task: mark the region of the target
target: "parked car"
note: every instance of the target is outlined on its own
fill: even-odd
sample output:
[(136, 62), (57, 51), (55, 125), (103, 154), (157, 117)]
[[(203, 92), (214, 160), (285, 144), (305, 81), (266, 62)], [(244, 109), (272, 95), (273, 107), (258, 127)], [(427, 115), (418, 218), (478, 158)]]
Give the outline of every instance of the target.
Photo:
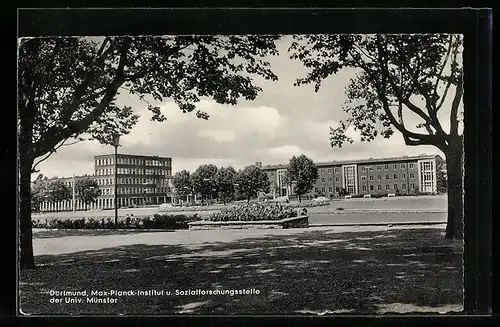
[(319, 204), (324, 204), (328, 203), (328, 204), (330, 203), (330, 199), (326, 198), (328, 197), (320, 196), (322, 197), (319, 197), (312, 199), (312, 203)]
[(171, 204), (169, 203), (164, 203), (160, 204), (160, 205), (158, 209), (159, 212), (163, 212), (167, 211), (171, 210), (173, 210), (171, 209), (175, 207)]

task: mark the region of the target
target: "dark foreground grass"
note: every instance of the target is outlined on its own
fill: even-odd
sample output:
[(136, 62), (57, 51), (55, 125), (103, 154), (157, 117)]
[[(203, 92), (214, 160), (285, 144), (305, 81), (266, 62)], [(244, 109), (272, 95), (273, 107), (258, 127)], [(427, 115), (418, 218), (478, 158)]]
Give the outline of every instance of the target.
[[(383, 308), (409, 305), (417, 311), (453, 305), (458, 307), (463, 303), (462, 250), (460, 244), (442, 239), (442, 229), (407, 229), (367, 232), (334, 233), (330, 230), (307, 231), (298, 234), (246, 239), (236, 242), (180, 246), (164, 245), (136, 245), (60, 255), (37, 257), (38, 269), (20, 272), (20, 309), (26, 314), (155, 314), (193, 313), (198, 314), (286, 314), (330, 312), (362, 314), (378, 314)], [(129, 290), (165, 290), (173, 294), (161, 296), (110, 296), (117, 299), (116, 304), (98, 304), (86, 303), (86, 297), (81, 304), (51, 304), (49, 290), (84, 290), (90, 291)], [(199, 295), (185, 296), (175, 295), (176, 290), (246, 289), (260, 290), (259, 295)]]

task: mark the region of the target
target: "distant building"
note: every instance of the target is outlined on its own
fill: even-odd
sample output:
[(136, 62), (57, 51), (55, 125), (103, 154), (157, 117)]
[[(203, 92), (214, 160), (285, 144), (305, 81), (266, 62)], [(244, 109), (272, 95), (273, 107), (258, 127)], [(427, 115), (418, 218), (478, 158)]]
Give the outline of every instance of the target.
[[(128, 206), (132, 205), (159, 204), (167, 202), (172, 202), (173, 195), (172, 188), (172, 159), (168, 157), (131, 155), (127, 154), (118, 154), (115, 162), (115, 154), (101, 155), (94, 157), (94, 168), (95, 174), (90, 176), (74, 176), (75, 184), (79, 179), (92, 178), (96, 180), (101, 193), (96, 203), (90, 205), (89, 209), (114, 209), (114, 179), (116, 170), (117, 186), (117, 197), (118, 207)], [(43, 211), (64, 211), (73, 210), (73, 200), (56, 203), (43, 202), (39, 208)], [(73, 182), (73, 177), (66, 177), (47, 180), (61, 180), (65, 182), (68, 187), (72, 188)], [(84, 205), (76, 195), (75, 210), (84, 210)]]
[[(386, 158), (374, 158), (355, 160), (320, 162), (316, 162), (319, 172), (319, 176), (313, 188), (313, 193), (320, 194), (326, 196), (337, 195), (337, 189), (345, 189), (349, 194), (356, 195), (399, 193), (403, 194), (418, 193), (437, 193), (436, 170), (439, 162), (444, 160), (438, 155), (420, 155), (418, 156), (406, 156)], [(293, 194), (294, 185), (287, 185), (284, 181), (284, 175), (286, 171), (287, 165), (266, 165), (261, 167), (267, 174), (271, 183), (271, 193), (276, 196), (287, 196)]]

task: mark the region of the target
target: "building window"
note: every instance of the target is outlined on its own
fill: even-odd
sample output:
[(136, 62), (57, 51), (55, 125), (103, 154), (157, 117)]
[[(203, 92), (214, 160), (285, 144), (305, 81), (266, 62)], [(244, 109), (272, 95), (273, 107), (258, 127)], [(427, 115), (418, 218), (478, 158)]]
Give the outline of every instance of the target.
[(386, 175), (386, 180), (389, 180), (390, 179), (389, 175)]
[(329, 187), (329, 191), (330, 193), (334, 190), (333, 189), (332, 187)]
[(402, 178), (401, 176), (402, 179), (406, 179), (406, 174), (402, 174)]
[(402, 184), (402, 189), (406, 189), (406, 184)]
[(338, 168), (334, 168), (334, 172), (337, 173), (338, 173)]
[(394, 190), (397, 190), (398, 189), (398, 185), (396, 184), (394, 184)]
[(409, 166), (410, 169), (413, 169), (414, 168), (414, 164), (412, 163), (410, 163)]
[(333, 178), (330, 177), (329, 179), (329, 183), (332, 183), (333, 182)]
[(370, 166), (369, 169), (371, 171), (373, 171), (373, 166)]
[(387, 184), (386, 186), (386, 190), (389, 190), (390, 189), (390, 185)]
[(380, 191), (382, 190), (382, 186), (381, 185), (377, 185), (377, 190)]
[(411, 186), (411, 190), (414, 190), (415, 188), (415, 184), (412, 183)]
[(377, 171), (380, 171), (381, 169), (381, 168), (378, 164), (376, 167)]
[(325, 191), (325, 187), (322, 187), (322, 193), (326, 192)]
[(363, 166), (361, 169), (362, 172), (365, 172), (366, 170), (365, 166), (364, 168)]
[(377, 178), (380, 182), (381, 178), (381, 175), (377, 175)]
[(406, 165), (405, 164), (401, 164), (401, 169), (405, 169), (406, 167)]
[(329, 175), (330, 174), (332, 173), (332, 169), (330, 167), (328, 170)]
[(394, 170), (397, 169), (397, 164), (393, 164), (393, 168)]
[(335, 179), (336, 184), (337, 183), (339, 182), (339, 178), (337, 176)]
[(410, 175), (410, 179), (414, 179), (414, 174), (412, 173), (410, 173), (409, 177)]
[(325, 183), (325, 178), (321, 178), (321, 182), (324, 183)]
[(397, 179), (398, 175), (397, 177), (397, 174), (394, 174), (393, 178), (394, 176), (394, 179)]
[(324, 170), (322, 167), (320, 170), (321, 175), (322, 174), (324, 174)]
[(361, 180), (364, 181), (366, 180), (366, 176), (361, 176)]
[(366, 185), (363, 185), (362, 187), (363, 191), (366, 191), (367, 190)]
[(373, 181), (373, 176), (369, 176), (369, 180), (372, 181)]
[(388, 166), (387, 163), (384, 167), (385, 170), (388, 170)]
[(374, 190), (374, 186), (372, 185), (370, 185), (370, 191), (373, 191)]

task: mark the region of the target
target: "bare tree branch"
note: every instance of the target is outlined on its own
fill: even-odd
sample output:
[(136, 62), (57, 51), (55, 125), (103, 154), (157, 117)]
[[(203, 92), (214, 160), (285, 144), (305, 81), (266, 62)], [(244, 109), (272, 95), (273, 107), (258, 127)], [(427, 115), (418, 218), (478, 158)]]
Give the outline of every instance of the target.
[(459, 123), (458, 116), (458, 108), (460, 104), (462, 98), (463, 92), (463, 74), (462, 71), (459, 75), (457, 87), (454, 99), (452, 104), (450, 116), (450, 136), (454, 136), (458, 135), (458, 127)]
[[(453, 79), (452, 77), (455, 72), (455, 68), (454, 67), (457, 62), (458, 50), (459, 45), (457, 42), (456, 48), (453, 50), (453, 54), (451, 64), (452, 70), (451, 68), (450, 76), (447, 80), (447, 83), (443, 95), (441, 96), (439, 104), (435, 107), (437, 112), (442, 106), (445, 101), (450, 87), (453, 83)], [(443, 78), (442, 74), (441, 74), (439, 75), (438, 76), (438, 81)]]
[(453, 35), (450, 35), (449, 39), (449, 43), (446, 55), (443, 62), (437, 75), (438, 77), (435, 84), (433, 90), (433, 94), (437, 94), (437, 90), (440, 80), (440, 78), (439, 77), (442, 76), (444, 69), (447, 64), (448, 60), (450, 56), (453, 42)]

